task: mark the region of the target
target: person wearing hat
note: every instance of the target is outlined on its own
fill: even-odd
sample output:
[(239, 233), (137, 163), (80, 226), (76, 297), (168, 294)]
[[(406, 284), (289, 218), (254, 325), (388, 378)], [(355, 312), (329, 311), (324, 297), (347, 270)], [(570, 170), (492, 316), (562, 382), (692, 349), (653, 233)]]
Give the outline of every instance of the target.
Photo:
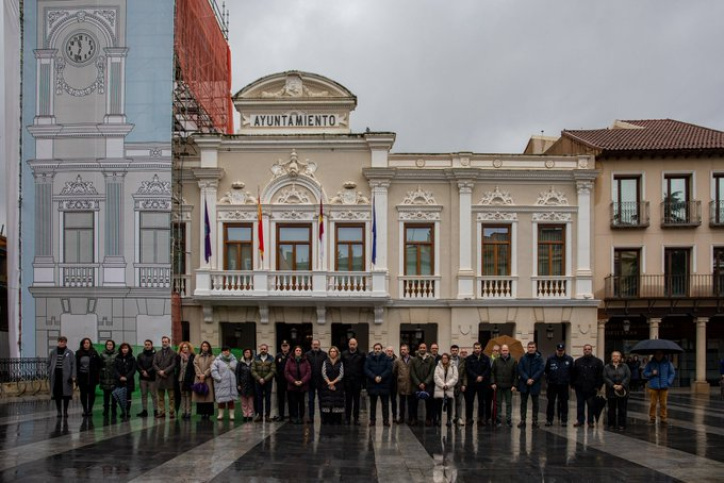
[(277, 397), (278, 414), (276, 418), (279, 421), (285, 421), (285, 410), (287, 403), (287, 382), (284, 373), (285, 366), (290, 355), (290, 346), (288, 340), (283, 340), (281, 344), (281, 352), (278, 353), (275, 358), (276, 369)]
[(628, 391), (631, 378), (631, 373), (628, 365), (622, 362), (622, 354), (618, 351), (613, 351), (611, 355), (611, 362), (604, 367), (603, 373), (603, 377), (606, 387), (606, 393), (608, 401), (608, 413), (607, 417), (609, 430), (617, 429), (623, 431), (626, 425), (626, 409), (628, 397)]
[(574, 362), (573, 358), (565, 352), (565, 344), (561, 342), (557, 344), (555, 353), (547, 358), (544, 371), (547, 382), (547, 396), (546, 421), (545, 426), (553, 426), (554, 416), (557, 413), (561, 426), (566, 426), (568, 419), (569, 388), (571, 380), (571, 373)]

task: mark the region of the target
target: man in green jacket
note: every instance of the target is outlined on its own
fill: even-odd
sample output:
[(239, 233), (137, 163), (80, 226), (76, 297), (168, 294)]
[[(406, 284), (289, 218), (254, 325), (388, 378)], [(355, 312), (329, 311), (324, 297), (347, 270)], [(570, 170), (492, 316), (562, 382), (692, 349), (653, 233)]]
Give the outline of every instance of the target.
[(259, 353), (252, 364), (251, 373), (255, 383), (255, 390), (257, 411), (256, 422), (261, 422), (266, 415), (266, 421), (272, 421), (271, 414), (271, 403), (272, 381), (274, 379), (276, 371), (276, 363), (274, 358), (268, 354), (268, 348), (267, 344), (260, 344)]
[(501, 418), (502, 402), (505, 401), (506, 407), (506, 422), (508, 427), (512, 427), (512, 391), (515, 391), (515, 384), (517, 376), (517, 364), (514, 358), (510, 354), (508, 345), (501, 345), (501, 355), (493, 361), (491, 371), (491, 387), (496, 394), (496, 404), (497, 408), (496, 427), (502, 426)]
[[(425, 392), (429, 394), (425, 401), (425, 408), (426, 426), (432, 426), (433, 403), (434, 405), (433, 394), (434, 389), (433, 384), (435, 365), (434, 357), (427, 352), (427, 347), (425, 343), (421, 343), (418, 347), (418, 352), (411, 364), (411, 369), (410, 373), (414, 388), (416, 392)], [(418, 407), (417, 401), (414, 402), (410, 409), (411, 426), (417, 424)]]

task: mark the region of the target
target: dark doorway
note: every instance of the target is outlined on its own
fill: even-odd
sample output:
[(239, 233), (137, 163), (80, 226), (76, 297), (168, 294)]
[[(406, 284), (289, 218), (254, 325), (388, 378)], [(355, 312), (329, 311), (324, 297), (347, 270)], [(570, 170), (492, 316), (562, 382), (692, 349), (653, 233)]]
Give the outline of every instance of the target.
[(433, 323), (431, 324), (401, 324), (400, 329), (400, 345), (405, 344), (409, 346), (411, 354), (414, 354), (420, 344), (424, 342), (428, 347), (428, 351), (430, 344), (437, 341), (438, 324)]
[(365, 323), (352, 324), (334, 323), (332, 325), (332, 344), (336, 346), (340, 351), (344, 351), (348, 349), (348, 342), (350, 338), (355, 338), (358, 343), (358, 351), (365, 353), (369, 351), (369, 325)]
[(305, 353), (310, 350), (313, 338), (313, 323), (303, 323), (293, 324), (280, 322), (276, 324), (276, 347), (275, 349), (277, 352), (281, 350), (281, 343), (283, 340), (287, 340), (291, 346), (290, 349), (293, 350), (296, 345), (300, 345)]
[(256, 324), (253, 322), (220, 322), (221, 336), (221, 346), (227, 345), (233, 349), (239, 349), (241, 350), (249, 348), (255, 355), (257, 351), (256, 342)]
[(478, 341), (484, 349), (490, 340), (503, 335), (514, 337), (515, 323), (480, 323), (478, 329)]

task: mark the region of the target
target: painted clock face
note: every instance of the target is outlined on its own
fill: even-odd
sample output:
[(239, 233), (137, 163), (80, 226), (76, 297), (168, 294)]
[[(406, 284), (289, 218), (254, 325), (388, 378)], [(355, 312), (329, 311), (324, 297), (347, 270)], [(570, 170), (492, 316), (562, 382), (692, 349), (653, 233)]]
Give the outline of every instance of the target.
[(92, 61), (97, 51), (97, 41), (89, 34), (85, 32), (78, 32), (73, 35), (66, 41), (65, 48), (65, 52), (66, 56), (70, 62), (76, 65), (86, 65)]

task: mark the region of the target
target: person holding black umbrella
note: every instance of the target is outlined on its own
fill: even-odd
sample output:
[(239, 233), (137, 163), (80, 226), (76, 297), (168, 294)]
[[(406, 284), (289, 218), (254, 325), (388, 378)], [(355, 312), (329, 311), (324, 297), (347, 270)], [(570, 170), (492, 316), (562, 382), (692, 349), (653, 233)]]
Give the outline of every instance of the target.
[(663, 424), (667, 422), (667, 408), (668, 390), (673, 384), (675, 377), (675, 369), (673, 365), (665, 356), (663, 350), (659, 350), (654, 353), (654, 357), (645, 367), (643, 374), (644, 378), (648, 379), (650, 400), (649, 418), (652, 424), (656, 422), (657, 412), (657, 404), (660, 408), (659, 413), (660, 420)]

